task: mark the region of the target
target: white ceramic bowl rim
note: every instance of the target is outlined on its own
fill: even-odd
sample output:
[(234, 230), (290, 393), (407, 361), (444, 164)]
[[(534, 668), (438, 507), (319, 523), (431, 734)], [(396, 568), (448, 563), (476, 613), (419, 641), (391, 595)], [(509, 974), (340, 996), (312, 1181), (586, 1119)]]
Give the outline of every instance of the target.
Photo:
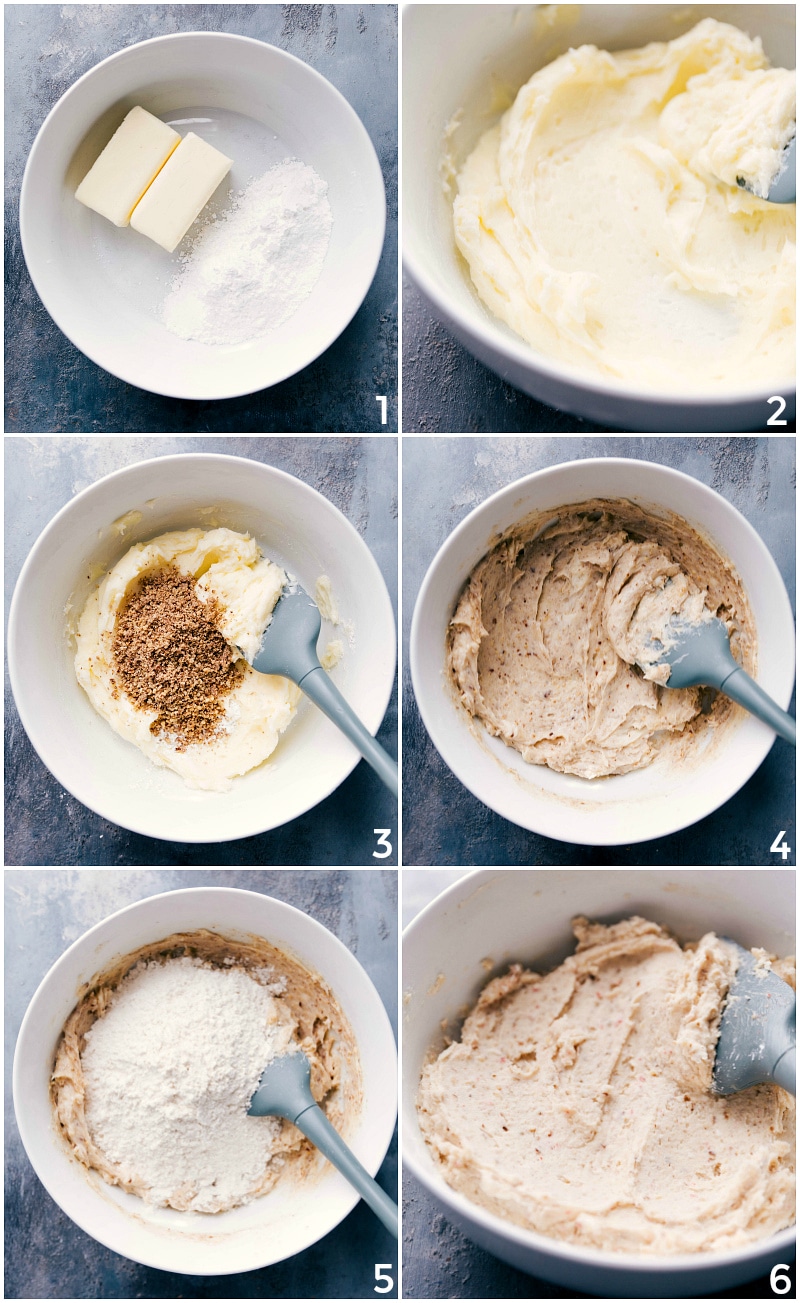
[[(268, 901), (290, 916), (301, 919), (310, 932), (324, 933), (326, 941), (341, 957), (344, 963), (357, 976), (370, 1005), (370, 1020), (383, 1054), (396, 1055), (393, 1032), (384, 1006), (372, 981), (361, 963), (337, 936), (311, 915), (281, 899), (245, 889), (213, 886), (184, 888), (144, 897), (108, 915), (90, 928), (64, 951), (43, 977), (29, 1003), (18, 1032), (13, 1065), (13, 1092), (17, 1124), (24, 1147), (35, 1172), (58, 1206), (91, 1237), (117, 1253), (125, 1253), (113, 1236), (106, 1235), (104, 1225), (82, 1210), (65, 1207), (58, 1181), (46, 1179), (37, 1162), (41, 1136), (30, 1131), (25, 1110), (21, 1108), (23, 1060), (28, 1052), (27, 1040), (40, 1003), (79, 950), (88, 950), (92, 941), (115, 921), (155, 902), (171, 899), (196, 900), (203, 897), (251, 898), (260, 902)], [(396, 1073), (388, 1072), (381, 1095), (383, 1125), (374, 1139), (371, 1157), (365, 1163), (373, 1176), (383, 1161), (393, 1136), (396, 1113)], [(360, 1199), (357, 1192), (349, 1186), (347, 1199), (341, 1201), (335, 1216), (321, 1235), (307, 1244), (307, 1249), (334, 1229), (349, 1213)], [(257, 1264), (218, 1266), (213, 1269), (216, 1274), (230, 1274), (243, 1270), (259, 1269)], [(182, 1270), (140, 1254), (134, 1260), (164, 1270)], [(208, 1270), (195, 1267), (186, 1271), (209, 1274)], [(249, 930), (246, 922), (236, 930), (244, 933)], [(222, 925), (219, 930), (224, 934), (231, 925)], [(279, 1261), (281, 1257), (269, 1259), (267, 1266)], [(306, 968), (314, 967), (307, 959), (302, 959)]]
[[(627, 1272), (689, 1272), (703, 1266), (728, 1265), (748, 1262), (756, 1251), (761, 1250), (768, 1244), (775, 1244), (776, 1254), (794, 1245), (795, 1227), (789, 1227), (773, 1236), (737, 1249), (701, 1254), (643, 1255), (582, 1248), (516, 1225), (501, 1218), (468, 1199), (435, 1174), (435, 1169), (419, 1162), (412, 1149), (404, 1146), (403, 1163), (428, 1192), (451, 1205), (456, 1211), (469, 1220), (476, 1221), (497, 1236), (521, 1246), (529, 1246), (544, 1254), (563, 1259), (590, 1268), (597, 1265)], [(414, 917), (401, 936), (404, 945), (420, 924), (424, 925), (432, 915), (440, 910), (445, 900), (471, 894), (481, 883), (489, 881), (498, 870), (476, 869), (449, 886)]]
[[(644, 401), (667, 403), (676, 408), (695, 409), (699, 407), (716, 410), (735, 406), (743, 401), (762, 401), (766, 392), (765, 388), (756, 386), (718, 394), (695, 392), (684, 395), (677, 392), (650, 387), (637, 388), (624, 381), (599, 375), (595, 376), (568, 366), (539, 352), (522, 340), (513, 338), (497, 324), (478, 315), (478, 309), (470, 318), (451, 302), (417, 257), (408, 235), (404, 239), (403, 262), (410, 276), (442, 317), (454, 316), (463, 330), (481, 343), (504, 353), (521, 365), (529, 367), (571, 386), (580, 393), (590, 395), (599, 393), (613, 397), (622, 395)], [(774, 393), (785, 398), (795, 394), (796, 380), (791, 377), (773, 386)]]
[[(664, 824), (641, 836), (629, 828), (624, 839), (595, 832), (593, 840), (572, 828), (561, 830), (549, 819), (545, 828), (522, 822), (508, 808), (501, 808), (480, 791), (462, 751), (449, 737), (442, 736), (428, 708), (429, 681), (422, 668), (425, 659), (423, 617), (428, 593), (437, 580), (439, 569), (464, 536), (468, 535), (477, 516), (490, 514), (493, 506), (508, 498), (521, 495), (532, 483), (541, 484), (566, 471), (575, 474), (596, 468), (605, 470), (642, 468), (646, 472), (698, 487), (720, 502), (726, 512), (735, 514), (739, 528), (774, 574), (776, 595), (782, 602), (784, 624), (794, 629), (791, 606), (779, 571), (763, 540), (747, 519), (725, 498), (700, 480), (661, 463), (638, 459), (637, 458), (580, 458), (536, 471), (504, 486), (475, 506), (445, 539), (428, 567), (415, 602), (410, 635), (410, 666), (416, 701), (425, 727), (445, 763), (474, 796), (502, 816), (553, 839), (584, 844), (617, 844), (622, 840), (645, 841), (679, 831), (711, 812), (737, 793), (764, 760), (775, 740), (774, 734), (765, 728), (751, 742), (747, 758), (726, 776), (724, 796), (701, 814), (676, 814), (676, 802), (658, 813)], [(770, 685), (770, 693), (784, 709), (791, 699), (794, 677), (789, 674), (782, 685)], [(644, 487), (635, 497), (638, 502), (658, 506), (657, 497)], [(565, 490), (564, 505), (580, 500)], [(520, 520), (531, 514), (530, 508), (520, 510)], [(480, 555), (485, 555), (500, 538), (495, 538)]]
[[(147, 826), (135, 826), (136, 820), (124, 823), (104, 809), (102, 801), (77, 790), (68, 756), (51, 754), (49, 734), (37, 724), (26, 708), (24, 692), (20, 690), (22, 673), (17, 662), (17, 646), (24, 655), (25, 637), (18, 627), (28, 576), (38, 566), (40, 556), (47, 551), (49, 539), (56, 533), (62, 520), (80, 509), (80, 504), (114, 481), (123, 479), (133, 471), (152, 471), (157, 482), (160, 468), (190, 462), (226, 463), (238, 467), (249, 466), (255, 471), (266, 471), (277, 479), (301, 486), (304, 491), (322, 499), (326, 509), (335, 514), (341, 526), (358, 546), (361, 559), (370, 576), (375, 607), (393, 634), (387, 668), (379, 698), (380, 716), (375, 725), (377, 730), (388, 706), (393, 689), (397, 654), (394, 614), (381, 571), (369, 548), (354, 526), (332, 501), (302, 479), (267, 463), (220, 453), (191, 452), (145, 459), (120, 468), (93, 482), (62, 506), (45, 527), (31, 548), (18, 576), (10, 606), (7, 631), (8, 670), (16, 706), (27, 735), (42, 761), (58, 781), (79, 801), (97, 814), (145, 836), (164, 836)], [(298, 816), (323, 800), (340, 786), (361, 760), (359, 753), (351, 746), (347, 766), (337, 765), (324, 792), (319, 792), (301, 808), (293, 809), (286, 817), (270, 823), (267, 816), (260, 831), (267, 831)], [(259, 828), (249, 826), (240, 831), (225, 834), (222, 841), (259, 834)], [(191, 830), (184, 830), (178, 840), (201, 841), (208, 839), (204, 830), (193, 838)]]
[[(380, 195), (380, 209), (373, 228), (362, 239), (360, 251), (363, 258), (357, 280), (358, 294), (350, 298), (347, 310), (325, 341), (318, 341), (315, 351), (299, 364), (292, 363), (267, 380), (257, 376), (255, 383), (231, 383), (223, 379), (217, 383), (218, 392), (199, 395), (205, 402), (244, 396), (279, 383), (308, 366), (330, 347), (350, 323), (363, 302), (376, 274), (383, 247), (386, 222), (385, 190), (379, 159), (366, 128), (348, 100), (330, 81), (308, 63), (280, 47), (261, 40), (232, 33), (200, 31), (186, 31), (149, 38), (116, 51), (85, 71), (51, 107), (35, 138), (26, 163), (20, 194), (19, 211), (20, 235), (27, 267), (37, 294), (59, 328), (87, 357), (105, 370), (110, 369), (93, 339), (82, 329), (76, 333), (53, 303), (47, 288), (46, 271), (47, 259), (37, 256), (36, 248), (27, 237), (26, 213), (33, 200), (29, 198), (30, 181), (39, 150), (47, 150), (49, 129), (54, 119), (72, 99), (80, 94), (86, 82), (98, 73), (129, 57), (131, 51), (168, 43), (176, 44), (190, 40), (207, 44), (215, 42), (266, 48), (325, 89), (325, 93), (334, 98), (361, 138), (375, 193)], [(191, 400), (198, 397), (191, 386), (176, 381), (174, 385), (154, 387), (152, 391), (171, 397)], [(138, 373), (123, 374), (124, 368), (116, 364), (112, 372), (128, 383), (147, 388)]]

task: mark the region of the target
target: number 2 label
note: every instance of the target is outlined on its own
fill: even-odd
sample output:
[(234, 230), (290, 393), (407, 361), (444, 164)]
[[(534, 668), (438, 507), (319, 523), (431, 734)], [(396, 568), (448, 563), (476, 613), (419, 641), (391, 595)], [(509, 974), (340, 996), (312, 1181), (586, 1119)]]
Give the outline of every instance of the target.
[(786, 400), (778, 394), (767, 399), (768, 404), (777, 404), (776, 410), (774, 411), (766, 422), (767, 426), (786, 426), (788, 422), (784, 419), (779, 419), (786, 408)]

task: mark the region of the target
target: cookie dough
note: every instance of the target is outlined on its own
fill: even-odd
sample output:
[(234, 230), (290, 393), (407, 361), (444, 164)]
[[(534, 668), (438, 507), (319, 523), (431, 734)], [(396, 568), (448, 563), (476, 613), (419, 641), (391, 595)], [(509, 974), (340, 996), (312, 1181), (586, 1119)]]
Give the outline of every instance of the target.
[[(145, 1045), (130, 1048), (120, 1066), (130, 1088), (119, 1093), (116, 1117), (112, 1111), (113, 1093), (97, 1091), (98, 1074), (114, 1067), (113, 1047), (92, 1044), (93, 1031), (114, 1007), (123, 989), (136, 997), (129, 984), (147, 977), (149, 969), (179, 961), (203, 975), (209, 970), (250, 974), (265, 989), (276, 1054), (293, 1045), (303, 1051), (311, 1063), (311, 1091), (334, 1126), (346, 1136), (361, 1104), (361, 1068), (353, 1033), (332, 992), (320, 977), (264, 940), (235, 941), (208, 930), (174, 934), (127, 955), (91, 983), (67, 1021), (57, 1048), (50, 1089), (58, 1126), (76, 1159), (109, 1182), (151, 1203), (184, 1211), (221, 1212), (265, 1194), (284, 1176), (307, 1180), (319, 1168), (317, 1151), (289, 1122), (271, 1118), (247, 1118), (243, 1100), (240, 1120), (227, 1118), (219, 1103), (226, 1088), (225, 1063), (218, 1063), (218, 1046), (203, 1043), (203, 1035), (214, 1037), (211, 1026), (189, 1026), (177, 1057), (183, 1065), (175, 1082), (172, 1045), (162, 1052), (156, 1028)], [(154, 1123), (147, 1082), (164, 1113)], [(219, 1117), (219, 1135), (205, 1120)], [(140, 1116), (134, 1112), (134, 1098), (139, 1099)], [(253, 1091), (261, 1077), (257, 1067)]]
[[(423, 1070), (418, 1099), (419, 1125), (445, 1180), (472, 1201), (516, 1224), (582, 1247), (647, 1254), (665, 1254), (732, 1249), (769, 1236), (794, 1221), (794, 1099), (774, 1085), (759, 1086), (725, 1099), (708, 1094), (721, 1004), (733, 970), (729, 949), (712, 933), (684, 949), (658, 925), (635, 916), (611, 927), (574, 919), (577, 952), (545, 977), (514, 963), (507, 974), (490, 981), (464, 1023), (461, 1037)], [(793, 982), (793, 965), (774, 963), (778, 975)]]
[[(176, 771), (190, 787), (218, 791), (230, 789), (233, 778), (261, 764), (275, 751), (281, 734), (293, 719), (302, 692), (285, 678), (258, 674), (245, 662), (255, 654), (286, 580), (285, 572), (262, 555), (254, 538), (223, 528), (204, 531), (198, 528), (168, 533), (130, 548), (89, 598), (78, 622), (75, 674), (97, 711), (121, 737), (137, 746), (154, 764)], [(228, 645), (235, 670), (233, 686), (220, 699), (219, 719), (211, 735), (194, 742), (175, 732), (159, 709), (142, 704), (146, 691), (136, 700), (115, 662), (115, 638), (126, 607), (148, 578), (166, 572), (194, 579), (193, 594), (215, 617), (209, 621), (209, 636), (217, 632)], [(174, 637), (180, 653), (180, 620)], [(165, 662), (173, 653), (167, 647), (163, 652)], [(176, 684), (176, 698), (182, 700), (180, 684)]]
[(589, 779), (625, 773), (646, 766), (661, 754), (684, 755), (702, 729), (726, 727), (742, 715), (730, 700), (707, 689), (664, 689), (669, 667), (653, 662), (643, 671), (635, 665), (651, 656), (647, 646), (674, 611), (690, 622), (716, 615), (728, 626), (734, 656), (752, 675), (755, 667), (755, 635), (752, 615), (738, 575), (712, 546), (676, 515), (655, 516), (630, 502), (596, 499), (533, 517), (514, 529), (478, 564), (460, 598), (449, 628), (448, 666), (461, 701), (469, 713), (530, 763)]
[(728, 392), (750, 386), (770, 393), (795, 374), (795, 208), (772, 204), (738, 185), (740, 176), (762, 193), (795, 126), (794, 72), (770, 68), (759, 40), (709, 17), (677, 40), (613, 54), (588, 45), (570, 51), (533, 75), (499, 123), (483, 135), (459, 172), (454, 207), (455, 237), (482, 302), (538, 353), (590, 375), (669, 393)]

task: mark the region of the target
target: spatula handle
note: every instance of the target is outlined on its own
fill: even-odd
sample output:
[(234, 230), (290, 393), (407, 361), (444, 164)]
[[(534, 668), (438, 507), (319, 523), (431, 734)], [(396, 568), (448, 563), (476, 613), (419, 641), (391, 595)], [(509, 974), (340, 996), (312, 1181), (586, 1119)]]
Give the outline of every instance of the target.
[(787, 712), (783, 711), (743, 669), (737, 667), (720, 685), (720, 690), (773, 729), (777, 734), (796, 746), (796, 722)]
[(298, 682), (301, 689), (332, 721), (353, 743), (396, 798), (398, 794), (398, 767), (361, 722), (324, 670), (320, 667), (307, 674)]
[(796, 1046), (791, 1046), (782, 1056), (776, 1064), (773, 1071), (773, 1081), (791, 1094), (796, 1096)]
[(295, 1124), (346, 1178), (352, 1184), (390, 1233), (398, 1237), (398, 1208), (363, 1167), (318, 1106), (314, 1104), (300, 1114), (295, 1120)]

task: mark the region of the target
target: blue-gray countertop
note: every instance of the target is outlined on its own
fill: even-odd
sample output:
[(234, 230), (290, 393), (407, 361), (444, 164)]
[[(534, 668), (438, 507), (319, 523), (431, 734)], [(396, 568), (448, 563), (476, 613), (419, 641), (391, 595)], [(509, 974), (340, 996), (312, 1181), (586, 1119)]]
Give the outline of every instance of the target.
[[(149, 895), (196, 886), (236, 887), (275, 896), (315, 918), (337, 936), (361, 962), (377, 989), (397, 1034), (397, 876), (395, 871), (114, 870), (18, 870), (5, 873), (5, 1048), (6, 1070), (5, 1135), (6, 1152), (5, 1263), (5, 1297), (30, 1299), (179, 1298), (374, 1298), (375, 1263), (392, 1263), (391, 1276), (396, 1282), (396, 1243), (362, 1202), (338, 1227), (306, 1251), (269, 1268), (221, 1277), (187, 1276), (146, 1267), (119, 1256), (84, 1233), (55, 1204), (34, 1173), (17, 1132), (11, 1095), (11, 1063), (20, 1023), (35, 990), (47, 971), (73, 941), (109, 914)], [(376, 1179), (394, 1199), (397, 1193), (397, 1146), (396, 1135)], [(397, 1297), (396, 1289), (382, 1297)]]
[(552, 434), (578, 431), (584, 433), (608, 431), (609, 427), (595, 424), (571, 413), (556, 410), (513, 387), (471, 355), (449, 332), (411, 280), (405, 276), (403, 284), (403, 431), (411, 433), (508, 433), (545, 431)]
[(404, 816), (403, 863), (410, 865), (764, 865), (776, 862), (769, 851), (778, 831), (786, 829), (788, 843), (795, 848), (795, 755), (789, 744), (778, 738), (762, 765), (736, 796), (706, 819), (670, 836), (632, 846), (594, 848), (550, 840), (510, 823), (475, 799), (444, 764), (424, 728), (415, 702), (408, 665), (408, 639), (414, 602), (428, 567), (439, 547), (463, 518), (484, 499), (521, 476), (564, 461), (601, 456), (640, 458), (672, 466), (711, 486), (741, 511), (764, 540), (777, 564), (793, 602), (795, 591), (795, 441), (793, 437), (530, 437), (449, 438), (404, 437), (403, 441), (403, 574), (404, 642), (403, 695)]
[[(9, 437), (5, 438), (6, 613), (21, 566), (41, 531), (72, 496), (115, 469), (149, 458), (196, 451), (225, 453), (265, 462), (299, 477), (334, 503), (362, 535), (380, 568), (397, 612), (397, 438), (209, 437), (166, 438), (98, 437)], [(12, 865), (182, 865), (259, 864), (374, 865), (375, 827), (397, 829), (397, 803), (363, 760), (331, 796), (303, 816), (260, 836), (211, 845), (170, 843), (144, 837), (105, 821), (68, 794), (43, 765), (24, 732), (11, 694), (6, 671), (5, 863)], [(377, 737), (393, 756), (397, 754), (397, 697), (395, 691)], [(397, 864), (396, 837), (389, 837), (395, 850), (385, 863)]]
[[(13, 4), (5, 6), (6, 315), (5, 430), (15, 432), (357, 432), (397, 430), (397, 5), (111, 4), (87, 5)], [(239, 34), (276, 45), (314, 67), (344, 95), (362, 120), (378, 153), (387, 193), (387, 233), (378, 272), (363, 305), (338, 340), (310, 366), (280, 384), (256, 394), (219, 402), (190, 402), (147, 393), (112, 376), (80, 353), (57, 328), (38, 298), (26, 269), (19, 237), (18, 204), (24, 165), (36, 134), (53, 105), (82, 74), (119, 49), (159, 35), (198, 30)], [(387, 426), (382, 426), (375, 394), (387, 395)]]

